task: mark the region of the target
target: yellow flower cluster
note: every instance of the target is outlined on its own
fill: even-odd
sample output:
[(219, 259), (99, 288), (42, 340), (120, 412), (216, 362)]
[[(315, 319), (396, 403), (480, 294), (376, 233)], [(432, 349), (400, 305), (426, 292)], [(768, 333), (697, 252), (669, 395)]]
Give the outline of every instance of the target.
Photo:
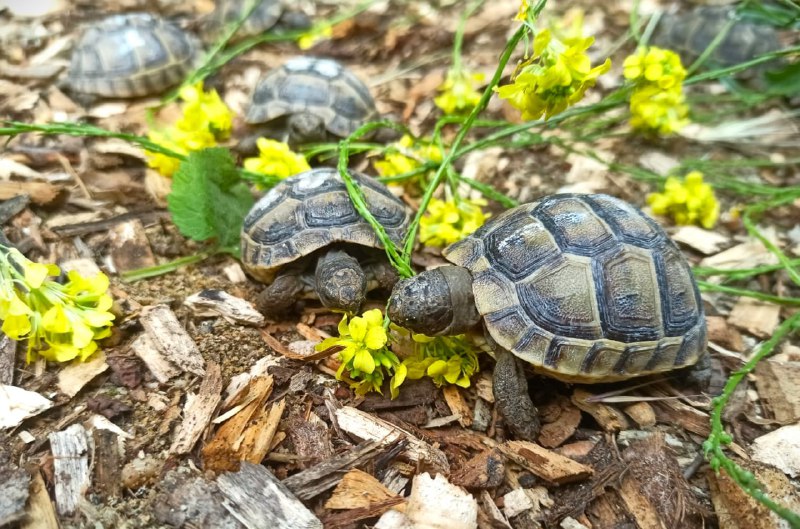
[(248, 158), (244, 160), (244, 168), (249, 171), (283, 179), (311, 169), (305, 157), (292, 151), (290, 147), (286, 143), (264, 138), (259, 138), (256, 143), (259, 150), (259, 157)]
[(440, 148), (425, 140), (415, 140), (412, 136), (405, 134), (400, 141), (390, 146), (383, 159), (374, 163), (375, 168), (381, 176), (388, 177), (401, 175), (410, 172), (428, 162), (441, 162), (443, 154)]
[(319, 42), (323, 40), (332, 38), (333, 34), (331, 23), (321, 23), (323, 24), (316, 25), (311, 28), (305, 33), (299, 36), (297, 41), (298, 47), (302, 50), (307, 50), (313, 47)]
[(663, 193), (652, 193), (647, 196), (647, 202), (651, 207), (654, 214), (671, 216), (678, 225), (687, 225), (698, 224), (707, 229), (713, 228), (719, 216), (720, 208), (712, 187), (703, 181), (703, 174), (698, 171), (692, 171), (686, 175), (683, 181), (675, 177), (667, 177)]
[(415, 343), (415, 351), (414, 355), (403, 360), (402, 364), (398, 366), (391, 382), (392, 399), (396, 397), (400, 385), (407, 379), (415, 380), (428, 375), (438, 387), (447, 384), (454, 384), (464, 388), (469, 387), (471, 378), (479, 369), (477, 354), (474, 349), (464, 335), (453, 336), (433, 337), (412, 333), (412, 338)]
[(472, 233), (482, 225), (489, 216), (482, 211), (481, 206), (488, 204), (484, 199), (450, 201), (445, 201), (433, 198), (429, 204), (425, 215), (420, 220), (420, 241), (426, 245), (444, 247), (457, 241)]
[(642, 48), (624, 60), (624, 77), (634, 83), (634, 89), (631, 95), (630, 107), (631, 111), (631, 126), (635, 129), (667, 135), (678, 131), (688, 123), (688, 109), (682, 89), (682, 83), (686, 76), (686, 72), (681, 63), (680, 57), (672, 51), (654, 47)]
[(17, 249), (0, 246), (0, 317), (3, 321), (2, 330), (6, 335), (15, 340), (28, 339), (27, 362), (34, 360), (37, 354), (50, 361), (64, 362), (77, 358), (83, 362), (97, 350), (96, 340), (109, 336), (114, 315), (109, 312), (113, 300), (107, 293), (109, 282), (107, 277), (101, 273), (92, 278), (85, 278), (76, 271), (69, 271), (67, 282), (63, 285), (46, 278), (61, 275), (58, 266), (35, 263), (27, 259)]
[[(216, 90), (203, 91), (202, 82), (195, 85), (182, 88), (179, 93), (179, 97), (183, 101), (181, 117), (171, 126), (161, 130), (150, 130), (147, 137), (152, 141), (180, 154), (187, 154), (192, 151), (215, 146), (218, 140), (224, 140), (229, 136), (232, 126), (233, 113), (221, 99)], [(180, 160), (163, 154), (146, 151), (149, 166), (155, 169), (164, 176), (171, 177), (180, 165)]]
[(485, 76), (481, 73), (469, 73), (459, 68), (449, 70), (446, 79), (438, 89), (442, 93), (434, 99), (434, 102), (446, 115), (457, 114), (469, 111), (477, 105), (481, 98), (481, 94), (475, 87), (484, 80)]
[(338, 354), (341, 364), (336, 374), (337, 379), (341, 379), (342, 374), (346, 369), (352, 379), (361, 379), (353, 386), (357, 394), (362, 395), (372, 391), (382, 392), (383, 381), (387, 373), (393, 372), (400, 363), (398, 358), (386, 347), (388, 337), (383, 325), (383, 317), (379, 308), (364, 312), (362, 316), (355, 316), (349, 319), (347, 315), (343, 316), (338, 326), (339, 336), (326, 339), (316, 346), (316, 351), (323, 351), (335, 347), (342, 347)]
[(593, 69), (586, 51), (594, 41), (594, 37), (583, 37), (581, 27), (576, 25), (571, 34), (556, 39), (550, 29), (543, 29), (534, 37), (533, 55), (520, 66), (512, 84), (495, 88), (501, 98), (506, 99), (513, 106), (522, 112), (522, 118), (526, 120), (538, 119), (544, 115), (546, 119), (563, 111), (583, 98), (587, 89), (593, 86), (600, 75), (607, 72), (611, 66), (610, 58)]

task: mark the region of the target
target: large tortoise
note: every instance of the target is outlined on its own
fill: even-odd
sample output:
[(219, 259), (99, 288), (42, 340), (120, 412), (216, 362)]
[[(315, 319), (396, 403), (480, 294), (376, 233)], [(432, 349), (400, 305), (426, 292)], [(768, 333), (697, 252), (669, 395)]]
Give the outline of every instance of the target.
[(452, 263), (398, 282), (389, 301), (388, 314), (393, 322), (429, 336), (463, 334), (483, 322), (486, 337), (497, 357), (493, 386), (498, 407), (518, 437), (533, 439), (538, 434), (539, 424), (523, 372), (515, 357), (532, 365), (535, 371), (569, 382), (588, 383), (610, 382), (673, 370), (699, 363), (695, 375), (701, 380), (709, 374), (706, 352), (706, 327), (702, 302), (690, 269), (678, 248), (652, 219), (622, 200), (606, 195), (558, 194), (507, 211), (483, 225), (474, 234), (444, 249), (444, 256)]
[(175, 25), (159, 17), (145, 13), (111, 15), (85, 30), (72, 56), (67, 81), (70, 88), (79, 95), (117, 98), (128, 98), (156, 94), (181, 82), (194, 65), (200, 50), (198, 40)]
[[(254, 205), (244, 221), (241, 239), (241, 250), (243, 266), (252, 276), (268, 285), (260, 295), (257, 303), (259, 310), (270, 316), (277, 316), (288, 311), (300, 298), (318, 298), (326, 307), (351, 313), (357, 312), (364, 301), (367, 291), (376, 288), (391, 289), (398, 277), (389, 264), (380, 241), (370, 225), (353, 206), (343, 181), (335, 169), (318, 168), (282, 180)], [(385, 186), (367, 175), (351, 171), (352, 177), (362, 190), (369, 211), (381, 223), (390, 239), (399, 244), (406, 233), (410, 219), (409, 210)]]
[(245, 122), (250, 125), (260, 125), (259, 130), (263, 135), (287, 142), (293, 146), (349, 136), (359, 127), (377, 115), (374, 101), (366, 85), (340, 63), (329, 59), (309, 57), (296, 57), (289, 60), (280, 67), (269, 72), (258, 82), (253, 92), (252, 101), (245, 114)]
[(204, 28), (215, 39), (226, 26), (235, 23), (247, 14), (246, 9), (252, 10), (234, 35), (234, 40), (246, 37), (259, 35), (274, 29), (307, 29), (311, 24), (307, 16), (301, 12), (287, 10), (282, 0), (217, 0), (215, 9), (205, 21)]

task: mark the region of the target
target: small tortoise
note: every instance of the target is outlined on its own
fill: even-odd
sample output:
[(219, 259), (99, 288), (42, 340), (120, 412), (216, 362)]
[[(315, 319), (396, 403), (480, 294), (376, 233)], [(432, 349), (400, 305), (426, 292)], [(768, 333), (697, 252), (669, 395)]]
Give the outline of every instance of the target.
[(695, 374), (699, 379), (709, 374), (706, 352), (706, 327), (701, 299), (689, 266), (679, 250), (658, 225), (628, 203), (607, 195), (559, 194), (508, 210), (479, 228), (474, 234), (444, 249), (444, 257), (453, 263), (396, 283), (387, 309), (391, 320), (414, 331), (430, 335), (451, 335), (467, 332), (483, 321), (486, 338), (496, 353), (494, 388), (498, 408), (517, 436), (533, 440), (540, 426), (522, 369), (515, 357), (533, 365), (534, 370), (564, 381), (583, 383), (611, 382), (698, 364)]
[[(390, 290), (398, 278), (387, 260), (380, 241), (371, 227), (354, 208), (343, 181), (335, 169), (318, 168), (288, 178), (280, 182), (256, 203), (244, 221), (241, 239), (242, 263), (252, 276), (269, 285), (260, 295), (257, 303), (259, 310), (272, 317), (288, 311), (299, 298), (319, 298), (324, 306), (351, 313), (358, 312), (368, 290), (379, 288)], [(384, 186), (370, 177), (351, 171), (353, 179), (362, 189), (368, 209), (383, 226), (390, 239), (399, 243), (407, 231), (410, 215), (405, 205)]]
[[(725, 29), (731, 18), (736, 17), (736, 8), (731, 6), (700, 6), (687, 13), (663, 15), (651, 40), (658, 46), (675, 50), (680, 56), (686, 68), (699, 57)], [(710, 66), (723, 67), (731, 66), (751, 60), (758, 56), (781, 48), (776, 30), (770, 26), (756, 24), (745, 20), (736, 20), (708, 58), (706, 63)], [(750, 75), (758, 71), (762, 71), (764, 67), (749, 71)]]
[(146, 13), (133, 13), (109, 16), (85, 31), (72, 55), (67, 81), (71, 89), (78, 94), (116, 98), (128, 98), (156, 94), (179, 83), (190, 70), (199, 54), (199, 45), (197, 39), (166, 20)]
[(297, 57), (289, 60), (282, 66), (266, 74), (256, 85), (251, 104), (246, 112), (245, 121), (251, 125), (263, 125), (264, 135), (284, 141), (294, 146), (317, 141), (324, 141), (332, 137), (346, 137), (377, 114), (374, 101), (367, 87), (352, 73), (336, 61), (321, 58)]
[(216, 8), (205, 21), (204, 29), (216, 39), (220, 31), (228, 25), (236, 22), (246, 14), (246, 9), (252, 8), (253, 10), (234, 35), (234, 40), (241, 38), (259, 35), (273, 29), (305, 29), (310, 27), (310, 20), (301, 12), (287, 11), (281, 0), (217, 0)]

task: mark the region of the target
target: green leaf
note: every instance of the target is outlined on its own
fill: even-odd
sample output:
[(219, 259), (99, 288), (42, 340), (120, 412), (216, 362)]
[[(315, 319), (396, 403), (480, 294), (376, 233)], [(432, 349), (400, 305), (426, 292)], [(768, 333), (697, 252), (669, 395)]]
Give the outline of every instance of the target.
[(253, 204), (254, 200), (247, 185), (240, 179), (230, 152), (224, 148), (209, 148), (190, 153), (187, 159), (183, 161), (174, 176), (172, 190), (168, 197), (168, 209), (172, 213), (173, 221), (183, 235), (197, 241), (215, 240), (220, 247), (238, 247), (243, 220)]
[(775, 95), (780, 95), (791, 96), (800, 93), (800, 62), (788, 64), (781, 69), (764, 73), (768, 81), (768, 93)]

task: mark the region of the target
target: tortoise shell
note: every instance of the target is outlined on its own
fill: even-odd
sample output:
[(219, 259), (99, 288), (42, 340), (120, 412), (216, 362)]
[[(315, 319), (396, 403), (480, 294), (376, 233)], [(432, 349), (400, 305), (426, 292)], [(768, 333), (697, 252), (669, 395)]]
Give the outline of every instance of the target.
[[(653, 36), (653, 41), (656, 45), (674, 50), (679, 53), (685, 66), (696, 60), (724, 29), (731, 19), (736, 16), (735, 7), (727, 6), (703, 6), (686, 13), (663, 15)], [(758, 56), (781, 48), (777, 33), (773, 27), (756, 24), (740, 19), (733, 24), (708, 58), (708, 63), (719, 66), (730, 66), (748, 61)]]
[[(238, 37), (254, 36), (265, 32), (275, 26), (282, 14), (284, 9), (281, 0), (254, 0), (258, 4), (238, 29), (236, 35)], [(245, 15), (245, 9), (250, 7), (252, 3), (245, 0), (218, 0), (216, 8), (209, 18), (207, 27), (212, 33), (216, 33), (229, 24), (235, 23)]]
[[(317, 168), (281, 181), (257, 202), (245, 218), (241, 238), (241, 252), (243, 265), (254, 277), (269, 284), (278, 268), (334, 243), (347, 243), (377, 249), (384, 248), (373, 229), (354, 207), (338, 171), (330, 168)], [(369, 212), (381, 223), (390, 239), (399, 244), (407, 231), (410, 215), (403, 202), (392, 194), (383, 184), (366, 175), (351, 170), (352, 179), (361, 187)]]
[(280, 67), (267, 73), (257, 84), (253, 93), (252, 102), (246, 112), (245, 121), (251, 125), (264, 123), (296, 113), (307, 112), (321, 116), (328, 132), (340, 137), (348, 136), (377, 113), (374, 101), (367, 87), (351, 72), (337, 62), (329, 59), (306, 57), (295, 57)]
[(110, 16), (85, 31), (73, 53), (68, 75), (68, 82), (73, 90), (80, 93), (105, 97), (126, 98), (155, 94), (179, 83), (191, 69), (199, 50), (196, 39), (164, 19), (145, 13), (134, 13)]
[(682, 254), (657, 223), (626, 202), (607, 195), (560, 194), (511, 209), (488, 222), (470, 236), (446, 248), (443, 255), (454, 264), (465, 267), (472, 273), (475, 302), (490, 337), (500, 346), (549, 375), (563, 380), (587, 383), (619, 380), (693, 365), (706, 347), (706, 331), (702, 302), (690, 268)]

